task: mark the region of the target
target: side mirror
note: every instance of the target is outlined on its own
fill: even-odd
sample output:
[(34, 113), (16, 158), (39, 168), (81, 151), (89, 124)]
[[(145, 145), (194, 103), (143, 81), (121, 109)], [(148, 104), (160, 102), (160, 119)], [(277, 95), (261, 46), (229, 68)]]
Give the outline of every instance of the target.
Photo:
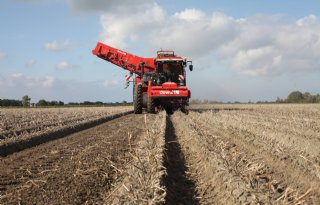
[(193, 71), (193, 65), (191, 65), (193, 64), (189, 65), (189, 70), (192, 71)]

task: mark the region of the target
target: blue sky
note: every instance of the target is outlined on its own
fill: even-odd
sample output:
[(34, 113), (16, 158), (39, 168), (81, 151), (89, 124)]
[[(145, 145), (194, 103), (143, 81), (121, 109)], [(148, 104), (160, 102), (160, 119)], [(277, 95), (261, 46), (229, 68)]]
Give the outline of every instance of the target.
[(191, 89), (193, 98), (223, 101), (244, 101), (273, 100), (278, 96), (284, 98), (293, 90), (308, 91), (314, 94), (320, 92), (320, 16), (319, 11), (320, 1), (311, 0), (303, 1), (292, 0), (280, 1), (254, 1), (250, 0), (234, 1), (198, 1), (190, 0), (164, 1), (142, 0), (133, 1), (97, 0), (9, 0), (0, 2), (0, 98), (10, 98), (19, 99), (27, 93), (35, 103), (38, 99), (61, 100), (66, 102), (87, 100), (108, 102), (113, 101), (132, 101), (132, 86), (124, 90), (124, 77), (128, 72), (99, 59), (90, 53), (97, 41), (101, 41), (135, 54), (146, 57), (153, 57), (158, 49), (171, 49), (193, 61), (195, 68), (193, 72), (188, 72), (188, 85)]

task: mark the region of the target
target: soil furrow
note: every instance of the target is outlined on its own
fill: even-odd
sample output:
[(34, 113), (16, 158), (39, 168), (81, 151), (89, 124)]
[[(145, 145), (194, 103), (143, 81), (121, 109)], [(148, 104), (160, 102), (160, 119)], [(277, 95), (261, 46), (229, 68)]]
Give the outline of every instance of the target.
[(177, 133), (177, 135), (181, 143), (182, 148), (185, 153), (189, 170), (189, 176), (195, 180), (196, 184), (196, 188), (199, 195), (200, 203), (203, 204), (244, 204), (252, 202), (257, 203), (261, 201), (257, 200), (255, 194), (251, 192), (246, 182), (240, 179), (240, 177), (236, 170), (232, 166), (232, 157), (226, 153), (226, 145), (220, 140), (216, 138), (209, 139), (197, 132), (197, 130), (191, 127), (188, 121), (190, 121), (189, 116), (183, 121), (179, 120), (182, 116), (179, 114), (172, 117)]
[(165, 186), (167, 191), (166, 200), (166, 204), (199, 204), (199, 202), (196, 197), (196, 191), (195, 186), (196, 188), (195, 182), (189, 179), (187, 175), (188, 169), (185, 161), (185, 157), (182, 151), (177, 137), (175, 133), (175, 129), (169, 116), (167, 116), (167, 123), (165, 133), (165, 146), (164, 165), (168, 174), (163, 177), (163, 182)]

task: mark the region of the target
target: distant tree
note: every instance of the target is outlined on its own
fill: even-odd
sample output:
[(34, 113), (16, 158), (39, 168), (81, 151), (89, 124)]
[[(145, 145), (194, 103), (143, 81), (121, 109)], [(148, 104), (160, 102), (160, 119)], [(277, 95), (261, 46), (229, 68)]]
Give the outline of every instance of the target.
[(303, 102), (308, 103), (316, 103), (317, 101), (317, 95), (312, 95), (308, 92), (305, 92), (303, 95)]
[(316, 103), (320, 103), (320, 94), (317, 94), (315, 97), (315, 99)]
[(271, 104), (275, 102), (269, 101), (257, 101), (256, 104)]
[(291, 103), (298, 103), (303, 102), (303, 94), (299, 91), (295, 91), (291, 92), (288, 96), (286, 100), (286, 102)]
[(308, 103), (312, 101), (312, 96), (309, 92), (305, 92), (305, 94), (304, 92), (302, 96), (303, 100), (301, 100), (305, 103)]
[(224, 102), (214, 100), (210, 100), (209, 103), (212, 104), (222, 104)]
[(58, 105), (58, 101), (52, 101), (47, 103), (51, 106), (57, 106)]
[(73, 106), (79, 106), (80, 104), (81, 103), (73, 102), (69, 102), (68, 105)]
[(30, 102), (31, 98), (27, 95), (26, 95), (22, 97), (22, 105), (25, 107), (29, 107), (30, 106)]
[(85, 102), (79, 104), (83, 105), (94, 105), (94, 102), (88, 101), (83, 101)]
[(48, 106), (48, 102), (46, 100), (42, 99), (40, 99), (36, 105), (39, 106)]
[(283, 103), (285, 101), (279, 97), (278, 96), (275, 102), (278, 103)]
[(191, 99), (190, 104), (200, 104), (201, 102), (201, 100), (197, 99), (193, 99), (195, 98)]
[(0, 106), (6, 107), (11, 106), (22, 106), (22, 101), (9, 99), (0, 99)]
[(63, 106), (64, 104), (64, 102), (60, 101), (58, 103), (59, 106)]
[(306, 93), (303, 93), (303, 98), (306, 99), (310, 98), (311, 96), (312, 95), (308, 92), (304, 92)]

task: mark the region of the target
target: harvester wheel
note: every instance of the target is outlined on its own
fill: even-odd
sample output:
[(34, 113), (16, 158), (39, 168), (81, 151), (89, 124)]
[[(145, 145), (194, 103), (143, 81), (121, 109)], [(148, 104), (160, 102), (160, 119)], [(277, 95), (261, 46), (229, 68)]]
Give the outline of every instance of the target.
[(173, 107), (167, 107), (165, 108), (167, 115), (172, 115), (174, 112), (172, 108)]
[(189, 113), (189, 111), (185, 106), (184, 104), (180, 109), (181, 111), (182, 112), (186, 114), (187, 116)]
[(150, 113), (155, 113), (155, 100), (153, 98), (149, 98), (147, 104), (147, 112)]
[(142, 98), (142, 85), (140, 84), (141, 85), (136, 85), (134, 91), (134, 113), (137, 114), (141, 114), (142, 112), (143, 103)]

